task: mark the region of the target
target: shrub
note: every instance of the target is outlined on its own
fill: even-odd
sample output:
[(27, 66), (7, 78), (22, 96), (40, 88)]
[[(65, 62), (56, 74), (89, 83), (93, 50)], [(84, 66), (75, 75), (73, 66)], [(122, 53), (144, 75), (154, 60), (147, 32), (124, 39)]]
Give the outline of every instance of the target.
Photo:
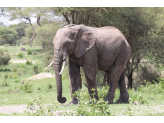
[(26, 65), (32, 65), (32, 62), (28, 61), (26, 61)]
[(23, 58), (23, 53), (20, 53), (16, 56), (18, 56), (18, 58)]
[(28, 55), (32, 55), (32, 51), (29, 49), (28, 48), (27, 53)]
[(12, 72), (13, 70), (13, 72), (17, 72), (17, 68), (13, 68)]
[(158, 78), (158, 80), (156, 83), (154, 80), (154, 84), (151, 84), (147, 81), (145, 81), (146, 85), (145, 86), (143, 85), (138, 88), (138, 92), (139, 91), (149, 94), (154, 93), (155, 94), (160, 93), (164, 93), (164, 78), (160, 78), (162, 77)]
[(10, 52), (6, 49), (4, 49), (5, 52)]
[(32, 54), (37, 55), (37, 53), (35, 52)]
[(33, 68), (35, 75), (39, 73), (38, 68), (38, 66), (34, 65)]
[(20, 66), (23, 68), (27, 68), (27, 66), (23, 64)]
[(13, 82), (15, 83), (19, 83), (19, 80), (18, 79)]
[(31, 85), (28, 83), (24, 85), (19, 88), (24, 91), (26, 93), (32, 93), (33, 92), (32, 85)]
[(5, 74), (4, 79), (5, 79), (3, 83), (2, 82), (1, 86), (8, 86), (7, 80), (8, 78), (8, 74)]
[(104, 99), (106, 96), (108, 92), (109, 86), (107, 85), (105, 86), (103, 86), (102, 89), (98, 89), (99, 98), (100, 98)]
[(10, 46), (10, 44), (6, 44), (3, 46), (8, 47)]
[(9, 75), (8, 73), (8, 78), (11, 79), (11, 78), (15, 78), (15, 79), (19, 77), (20, 76), (16, 73), (10, 73)]
[(137, 93), (137, 95), (134, 89), (130, 90), (128, 90), (129, 96), (130, 97), (129, 100), (130, 103), (145, 104), (148, 104), (147, 99), (145, 99), (140, 95), (142, 94)]
[(54, 109), (50, 107), (50, 108), (47, 109), (43, 103), (43, 98), (41, 96), (41, 94), (39, 97), (33, 100), (27, 105), (27, 109), (31, 111), (24, 111), (26, 112), (28, 116), (51, 116), (56, 115), (54, 113)]
[(10, 59), (10, 55), (8, 53), (4, 53), (2, 49), (0, 49), (0, 66), (3, 65), (7, 65)]
[[(94, 98), (88, 97), (90, 98), (90, 102), (86, 102), (86, 101), (84, 102), (80, 101), (80, 104), (76, 110), (76, 112), (71, 112), (61, 113), (62, 115), (77, 116), (112, 116), (111, 111), (110, 113), (109, 104), (105, 101), (101, 101), (104, 99), (100, 98), (100, 100), (96, 102)], [(73, 96), (78, 97), (79, 100), (84, 99), (83, 94), (81, 93), (86, 93), (86, 90), (85, 92), (80, 90), (79, 90), (73, 94)]]
[(48, 86), (48, 89), (52, 89), (52, 85), (50, 83)]

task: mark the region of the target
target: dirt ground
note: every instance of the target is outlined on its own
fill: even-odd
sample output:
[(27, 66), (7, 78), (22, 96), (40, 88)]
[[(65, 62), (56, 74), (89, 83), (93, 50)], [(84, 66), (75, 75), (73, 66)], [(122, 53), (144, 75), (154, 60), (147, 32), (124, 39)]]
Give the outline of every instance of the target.
[[(27, 110), (27, 105), (11, 105), (7, 106), (0, 106), (0, 113), (11, 115), (14, 113), (25, 113), (23, 112), (28, 111), (32, 112), (29, 110)], [(55, 116), (59, 116), (61, 112), (69, 112), (72, 110), (64, 110), (66, 111), (60, 110), (56, 110), (58, 111), (54, 111), (53, 113)]]
[[(0, 113), (12, 115), (14, 113), (24, 113), (25, 111), (29, 111), (27, 109), (27, 105), (11, 105), (7, 106), (0, 106)], [(164, 105), (158, 105), (156, 106), (150, 106), (149, 108), (154, 110), (154, 112), (163, 113), (164, 111), (163, 109)], [(68, 112), (72, 110), (61, 111), (63, 110), (58, 110), (55, 112), (53, 113), (58, 116), (59, 113), (62, 112)], [(143, 108), (140, 108), (140, 110), (145, 110), (144, 106)], [(142, 112), (138, 112), (139, 114)]]
[[(23, 59), (22, 60), (18, 59), (13, 59), (8, 62), (15, 63), (26, 63), (27, 60)], [(33, 64), (37, 61), (29, 61), (32, 62)]]
[(31, 79), (37, 79), (50, 78), (56, 76), (51, 74), (52, 73), (46, 73), (45, 71), (44, 73), (40, 73), (32, 77), (28, 78), (28, 80)]
[(8, 106), (0, 106), (0, 113), (6, 114), (19, 113), (23, 113), (26, 109), (27, 111), (27, 105), (10, 105)]

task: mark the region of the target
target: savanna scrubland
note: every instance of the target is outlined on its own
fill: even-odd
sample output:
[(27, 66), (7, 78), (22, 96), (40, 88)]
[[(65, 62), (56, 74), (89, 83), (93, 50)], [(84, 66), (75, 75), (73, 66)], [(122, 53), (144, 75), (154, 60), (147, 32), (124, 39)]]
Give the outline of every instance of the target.
[[(0, 115), (4, 116), (8, 115), (15, 116), (24, 116), (28, 115), (37, 116), (51, 115), (88, 116), (153, 116), (155, 115), (160, 116), (164, 116), (164, 81), (163, 74), (164, 68), (163, 63), (164, 59), (163, 54), (164, 44), (163, 35), (164, 31), (163, 26), (164, 26), (163, 17), (164, 8), (156, 8), (152, 7), (148, 8), (123, 8), (111, 7), (103, 8), (95, 7), (87, 8), (65, 7), (67, 8), (53, 7), (44, 8), (40, 7), (32, 8), (14, 7), (8, 8), (0, 7), (1, 11), (4, 15), (0, 16), (5, 16), (5, 12), (8, 12), (11, 20), (24, 18), (25, 21), (14, 25), (6, 26), (3, 24), (0, 25), (0, 110)], [(90, 97), (88, 93), (86, 81), (82, 70), (81, 69), (82, 81), (82, 89), (75, 93), (78, 97), (81, 103), (77, 105), (66, 105), (71, 100), (70, 87), (68, 75), (68, 68), (67, 64), (62, 76), (63, 84), (63, 95), (68, 98), (66, 104), (59, 104), (56, 98), (57, 94), (53, 66), (46, 71), (42, 70), (53, 60), (53, 44), (52, 42), (57, 30), (70, 23), (75, 24), (83, 24), (87, 26), (99, 27), (108, 26), (114, 26), (122, 31), (131, 47), (132, 52), (131, 57), (126, 67), (126, 81), (129, 94), (129, 104), (115, 104), (109, 105), (103, 101), (107, 93), (109, 87), (107, 85), (104, 79), (104, 72), (98, 71), (96, 81), (98, 89), (98, 93), (100, 100), (96, 102)], [(3, 113), (5, 106), (11, 106), (10, 109), (14, 106), (22, 106), (22, 110), (20, 111), (13, 109), (13, 111), (9, 110)], [(35, 16), (37, 19), (37, 23), (30, 23), (30, 17)], [(114, 101), (116, 101), (119, 97), (119, 90), (117, 86)]]

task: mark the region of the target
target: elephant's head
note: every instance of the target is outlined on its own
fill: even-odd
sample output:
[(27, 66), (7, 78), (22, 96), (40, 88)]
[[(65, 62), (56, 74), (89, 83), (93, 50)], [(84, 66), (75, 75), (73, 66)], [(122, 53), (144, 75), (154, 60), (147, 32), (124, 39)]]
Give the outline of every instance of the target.
[[(60, 103), (64, 103), (66, 102), (66, 98), (64, 97), (62, 97), (62, 83), (61, 74), (63, 71), (65, 66), (66, 58), (67, 60), (67, 55), (73, 55), (78, 58), (80, 57), (89, 49), (95, 44), (95, 38), (92, 32), (87, 29), (89, 28), (83, 25), (68, 25), (63, 28), (59, 29), (56, 34), (53, 41), (54, 45), (54, 67), (56, 79), (57, 91), (57, 98)], [(63, 64), (62, 70), (61, 71), (62, 62)]]

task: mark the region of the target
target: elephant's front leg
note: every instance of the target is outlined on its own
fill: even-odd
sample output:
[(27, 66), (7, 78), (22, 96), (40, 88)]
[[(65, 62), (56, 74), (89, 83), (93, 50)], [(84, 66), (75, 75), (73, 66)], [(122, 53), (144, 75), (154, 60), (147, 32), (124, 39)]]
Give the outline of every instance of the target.
[(69, 61), (68, 67), (69, 73), (70, 87), (70, 91), (71, 93), (72, 99), (70, 103), (68, 104), (78, 104), (78, 99), (72, 95), (74, 93), (79, 89), (81, 89), (82, 85), (81, 84), (81, 79), (80, 70), (80, 66), (78, 64), (74, 63), (70, 60)]
[(94, 66), (89, 66), (91, 65), (87, 66), (89, 65), (84, 65), (83, 69), (84, 67), (84, 71), (87, 83), (88, 87), (88, 90), (91, 97), (96, 99), (97, 101), (99, 99), (98, 96), (96, 84), (96, 80), (97, 66), (96, 65)]

